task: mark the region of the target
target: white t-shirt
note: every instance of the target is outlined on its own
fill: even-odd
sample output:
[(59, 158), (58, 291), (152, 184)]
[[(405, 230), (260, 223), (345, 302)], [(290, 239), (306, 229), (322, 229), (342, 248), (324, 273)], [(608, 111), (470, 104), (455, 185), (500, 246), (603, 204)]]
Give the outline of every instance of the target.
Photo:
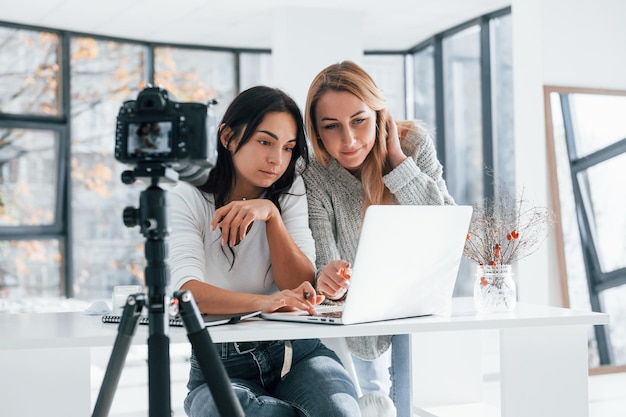
[[(170, 230), (168, 244), (169, 255), (167, 260), (171, 273), (171, 283), (173, 288), (177, 290), (187, 281), (197, 279), (228, 290), (258, 294), (270, 294), (277, 291), (271, 267), (269, 247), (267, 242), (266, 225), (264, 221), (255, 221), (243, 241), (232, 248), (235, 256), (233, 264), (233, 255), (228, 246), (222, 247), (220, 230), (210, 231), (210, 224), (215, 212), (214, 196), (200, 191), (196, 187), (184, 182), (180, 182), (168, 192)], [(308, 208), (304, 184), (301, 177), (297, 176), (290, 190), (280, 198), (283, 222), (296, 244), (315, 266), (315, 246), (308, 223)]]

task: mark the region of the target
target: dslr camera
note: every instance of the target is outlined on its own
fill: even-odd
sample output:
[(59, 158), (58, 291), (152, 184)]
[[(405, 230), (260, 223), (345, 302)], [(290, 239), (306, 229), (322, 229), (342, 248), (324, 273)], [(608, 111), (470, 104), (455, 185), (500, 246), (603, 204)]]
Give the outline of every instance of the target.
[(178, 179), (190, 182), (195, 185), (200, 185), (205, 182), (210, 169), (214, 167), (217, 154), (216, 144), (217, 122), (212, 106), (217, 103), (214, 99), (207, 105), (193, 102), (183, 103), (172, 100), (167, 90), (149, 86), (139, 93), (136, 100), (128, 100), (124, 102), (118, 113), (116, 126), (115, 157), (120, 162), (139, 166), (145, 163), (154, 164), (172, 168), (178, 173)]

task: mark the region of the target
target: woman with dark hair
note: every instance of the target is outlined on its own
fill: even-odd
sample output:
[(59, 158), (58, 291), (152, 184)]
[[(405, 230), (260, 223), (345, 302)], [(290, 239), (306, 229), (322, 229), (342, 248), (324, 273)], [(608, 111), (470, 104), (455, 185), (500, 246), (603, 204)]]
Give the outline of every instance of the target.
[[(324, 298), (315, 294), (313, 283), (315, 275), (315, 247), (308, 224), (308, 209), (303, 180), (296, 169), (300, 159), (307, 161), (307, 148), (301, 113), (295, 102), (281, 90), (259, 86), (248, 89), (237, 96), (227, 109), (218, 129), (218, 159), (205, 184), (195, 187), (181, 181), (170, 192), (172, 229), (169, 260), (174, 288), (191, 291), (201, 312), (219, 314), (253, 311), (304, 310), (311, 312)], [(217, 344), (216, 347), (246, 416), (324, 416), (360, 416), (357, 393), (351, 378), (336, 355), (317, 339), (294, 340)], [(185, 412), (191, 417), (219, 416), (215, 402), (207, 386), (195, 355), (192, 351), (188, 396), (185, 400)]]

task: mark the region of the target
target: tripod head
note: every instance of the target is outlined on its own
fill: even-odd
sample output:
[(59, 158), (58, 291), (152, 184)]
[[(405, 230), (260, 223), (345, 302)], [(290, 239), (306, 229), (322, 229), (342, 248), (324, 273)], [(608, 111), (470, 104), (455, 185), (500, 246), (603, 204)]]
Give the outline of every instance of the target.
[(145, 177), (150, 178), (150, 184), (140, 195), (139, 208), (131, 207), (126, 207), (123, 212), (123, 222), (128, 227), (140, 226), (141, 233), (146, 238), (145, 255), (147, 263), (145, 270), (145, 282), (149, 292), (149, 311), (152, 312), (152, 305), (160, 306), (160, 311), (165, 309), (165, 292), (169, 282), (169, 270), (165, 262), (166, 255), (165, 239), (169, 233), (167, 218), (167, 194), (159, 185), (159, 179), (164, 178), (173, 181), (177, 178), (176, 173), (163, 164), (155, 162), (141, 162), (131, 171), (123, 171), (122, 176), (122, 183), (131, 184), (139, 177)]
[(124, 184), (131, 184), (135, 182), (137, 178), (142, 177), (150, 178), (151, 184), (146, 190), (141, 193), (139, 208), (131, 207), (126, 207), (123, 212), (123, 221), (126, 226), (130, 228), (139, 225), (142, 235), (148, 239), (164, 239), (169, 233), (167, 225), (165, 195), (159, 185), (159, 179), (164, 178), (174, 183), (179, 176), (173, 170), (159, 163), (142, 163), (138, 165), (132, 170), (123, 171), (121, 179)]

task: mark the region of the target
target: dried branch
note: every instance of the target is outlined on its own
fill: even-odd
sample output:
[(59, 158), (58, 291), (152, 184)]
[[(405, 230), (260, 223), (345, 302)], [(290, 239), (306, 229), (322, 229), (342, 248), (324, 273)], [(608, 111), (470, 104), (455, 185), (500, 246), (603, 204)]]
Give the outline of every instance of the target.
[(464, 256), (482, 265), (507, 265), (524, 258), (535, 252), (546, 238), (555, 218), (548, 208), (534, 207), (527, 207), (528, 202), (521, 197), (518, 199), (505, 192), (502, 197), (495, 199), (486, 199), (480, 204), (475, 204), (473, 213), (464, 249)]

